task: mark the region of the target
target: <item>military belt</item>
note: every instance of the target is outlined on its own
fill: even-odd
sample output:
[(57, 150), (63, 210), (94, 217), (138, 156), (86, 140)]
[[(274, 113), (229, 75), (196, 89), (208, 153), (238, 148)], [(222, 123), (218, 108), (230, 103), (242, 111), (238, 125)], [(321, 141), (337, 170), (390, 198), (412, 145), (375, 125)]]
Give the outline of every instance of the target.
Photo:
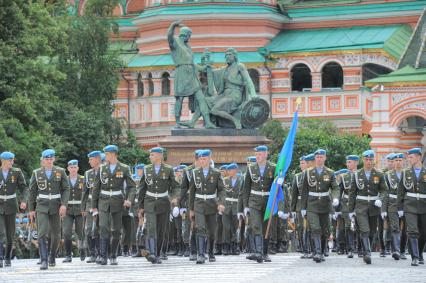
[(270, 193), (268, 192), (259, 191), (251, 190), (251, 194), (262, 196), (269, 196)]
[(377, 196), (357, 196), (356, 198), (357, 200), (361, 200), (372, 201), (379, 200), (379, 197)]
[(43, 199), (50, 199), (48, 200), (56, 199), (60, 199), (61, 197), (61, 195), (59, 194), (40, 194), (39, 193), (38, 198)]
[(301, 196), (298, 196), (297, 199), (300, 200), (301, 200)]
[(115, 196), (122, 195), (122, 192), (120, 191), (111, 191), (101, 190), (101, 194), (107, 195), (111, 197), (111, 196)]
[(329, 192), (328, 191), (326, 192), (309, 192), (309, 196), (320, 197), (322, 197), (329, 196)]
[(68, 205), (70, 205), (81, 204), (81, 200), (70, 200), (69, 202), (68, 200)]
[(138, 201), (138, 198), (135, 198), (134, 202), (137, 203), (138, 203), (139, 199)]
[(11, 199), (17, 198), (16, 197), (16, 193), (15, 193), (11, 195), (0, 195), (0, 199), (6, 200)]
[(388, 195), (390, 199), (391, 198), (396, 199), (397, 197), (397, 195), (395, 194), (390, 194)]
[(414, 193), (407, 192), (406, 196), (407, 195), (409, 197), (420, 199), (426, 199), (426, 194)]
[(90, 193), (88, 197), (90, 199), (92, 199), (92, 195)]
[(347, 194), (343, 194), (342, 197), (346, 199), (350, 198), (349, 197)]
[(214, 199), (218, 196), (215, 194), (208, 195), (206, 194), (195, 194), (195, 197), (201, 199), (207, 200), (208, 199)]
[(234, 202), (238, 202), (238, 199), (236, 198), (231, 198), (227, 197), (226, 199), (225, 197), (225, 201)]
[(168, 197), (168, 193), (167, 191), (163, 193), (154, 193), (147, 191), (146, 194), (147, 195), (151, 197), (157, 198)]

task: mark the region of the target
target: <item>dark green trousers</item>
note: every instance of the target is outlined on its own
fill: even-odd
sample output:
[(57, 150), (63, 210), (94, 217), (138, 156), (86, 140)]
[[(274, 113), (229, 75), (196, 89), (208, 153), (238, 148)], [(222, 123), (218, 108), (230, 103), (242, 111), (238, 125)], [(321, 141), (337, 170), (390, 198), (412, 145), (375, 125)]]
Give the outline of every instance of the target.
[(72, 235), (73, 235), (72, 231), (73, 225), (75, 228), (75, 233), (77, 234), (78, 240), (83, 240), (83, 216), (81, 215), (66, 215), (63, 220), (63, 236), (64, 240), (72, 240)]
[(109, 238), (111, 232), (112, 238), (114, 240), (119, 240), (121, 235), (122, 221), (122, 211), (120, 211), (112, 213), (105, 211), (99, 211), (99, 221), (100, 235), (101, 239), (105, 239)]
[(329, 213), (321, 213), (307, 212), (307, 217), (309, 226), (312, 236), (317, 236), (328, 237), (329, 233)]
[(211, 214), (207, 215), (200, 213), (195, 212), (195, 220), (196, 232), (198, 236), (202, 236), (204, 237), (208, 236), (211, 241), (215, 239), (216, 227), (217, 222), (216, 215), (217, 214)]
[(225, 244), (236, 243), (236, 232), (238, 228), (238, 220), (237, 215), (227, 214), (223, 214), (222, 217), (223, 231), (222, 236), (223, 234), (223, 243)]
[(7, 245), (12, 244), (15, 236), (15, 229), (16, 225), (15, 223), (16, 213), (11, 213), (13, 214), (1, 214), (0, 217), (0, 241), (1, 241)]

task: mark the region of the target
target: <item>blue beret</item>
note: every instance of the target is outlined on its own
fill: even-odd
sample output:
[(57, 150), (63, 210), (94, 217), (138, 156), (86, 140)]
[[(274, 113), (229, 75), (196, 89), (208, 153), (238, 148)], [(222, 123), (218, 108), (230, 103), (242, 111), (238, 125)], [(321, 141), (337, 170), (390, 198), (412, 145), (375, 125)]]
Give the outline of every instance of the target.
[(259, 152), (263, 152), (268, 151), (268, 147), (265, 145), (261, 145), (256, 147), (255, 146), (254, 151)]
[(336, 176), (347, 173), (350, 171), (347, 169), (341, 169), (339, 170), (334, 172), (334, 175)]
[(368, 151), (364, 151), (362, 155), (363, 157), (370, 158), (374, 158), (375, 156), (375, 152), (372, 150), (366, 150)]
[(398, 159), (396, 158), (400, 159), (403, 159), (404, 158), (404, 154), (402, 153), (395, 153), (394, 155), (394, 159)]
[(322, 149), (317, 149), (314, 153), (314, 155), (326, 155), (326, 150)]
[(101, 153), (101, 161), (105, 161), (106, 159), (105, 153)]
[(222, 165), (218, 168), (221, 170), (227, 170), (227, 165), (225, 164), (223, 165)]
[(42, 158), (51, 158), (55, 156), (55, 151), (52, 149), (47, 149), (43, 151), (42, 154)]
[(227, 170), (229, 170), (238, 169), (238, 165), (236, 163), (232, 163), (227, 166)]
[(173, 167), (173, 172), (177, 172), (179, 170), (177, 166), (175, 167)]
[(15, 155), (13, 153), (9, 152), (4, 152), (0, 154), (0, 159), (6, 160), (10, 160), (15, 158)]
[(90, 158), (101, 156), (102, 151), (101, 153), (101, 151), (93, 151), (91, 152), (87, 155), (89, 159)]
[(254, 156), (249, 156), (248, 158), (247, 156), (247, 161), (250, 162), (256, 162), (256, 157)]
[(198, 157), (206, 157), (211, 155), (211, 150), (207, 149), (203, 150), (198, 153)]
[(136, 170), (140, 169), (144, 169), (145, 165), (141, 163), (142, 164), (139, 164), (135, 165), (134, 169)]
[(416, 154), (420, 155), (422, 154), (422, 150), (419, 148), (413, 148), (411, 149), (410, 149), (406, 152), (409, 154)]
[(305, 161), (306, 156), (301, 156), (299, 159), (299, 161)]
[(118, 147), (115, 145), (106, 145), (108, 146), (104, 147), (103, 151), (106, 152), (113, 152), (118, 153)]
[(305, 161), (314, 161), (315, 160), (315, 156), (312, 152), (312, 154), (309, 154), (305, 156)]
[(76, 159), (68, 161), (68, 165), (71, 166), (78, 166), (78, 160), (74, 160)]
[(360, 157), (359, 159), (359, 156), (355, 155), (348, 155), (347, 157), (346, 155), (346, 160), (359, 161)]
[(161, 147), (155, 147), (153, 148), (152, 148), (148, 151), (151, 153), (164, 153), (164, 149)]
[(392, 153), (388, 153), (390, 154), (386, 155), (386, 159), (391, 160), (395, 159), (394, 158), (394, 155), (396, 154)]
[(178, 166), (179, 170), (183, 170), (187, 168), (187, 166), (185, 165), (180, 165)]

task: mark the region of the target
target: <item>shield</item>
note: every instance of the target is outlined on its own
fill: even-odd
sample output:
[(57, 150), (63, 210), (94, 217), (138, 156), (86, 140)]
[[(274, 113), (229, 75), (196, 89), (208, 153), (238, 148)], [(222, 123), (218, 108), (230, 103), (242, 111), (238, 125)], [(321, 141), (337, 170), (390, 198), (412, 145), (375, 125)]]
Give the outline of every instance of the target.
[(266, 122), (269, 116), (269, 111), (270, 111), (268, 103), (264, 100), (260, 98), (255, 98), (245, 103), (242, 108), (241, 113), (241, 123), (243, 128), (247, 128), (251, 129), (256, 128), (260, 126)]

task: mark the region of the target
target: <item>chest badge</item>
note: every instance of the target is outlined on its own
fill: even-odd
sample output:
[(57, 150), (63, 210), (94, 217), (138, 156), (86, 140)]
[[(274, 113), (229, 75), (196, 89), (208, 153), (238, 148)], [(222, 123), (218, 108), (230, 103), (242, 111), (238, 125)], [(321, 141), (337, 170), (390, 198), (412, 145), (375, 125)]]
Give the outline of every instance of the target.
[[(11, 183), (15, 183), (15, 177), (13, 174), (11, 177)], [(426, 175), (425, 174), (425, 176), (426, 176)]]
[(330, 181), (330, 176), (328, 175), (324, 175), (323, 180), (326, 182)]
[(373, 181), (374, 184), (378, 184), (379, 182), (379, 177), (378, 176), (374, 176)]

